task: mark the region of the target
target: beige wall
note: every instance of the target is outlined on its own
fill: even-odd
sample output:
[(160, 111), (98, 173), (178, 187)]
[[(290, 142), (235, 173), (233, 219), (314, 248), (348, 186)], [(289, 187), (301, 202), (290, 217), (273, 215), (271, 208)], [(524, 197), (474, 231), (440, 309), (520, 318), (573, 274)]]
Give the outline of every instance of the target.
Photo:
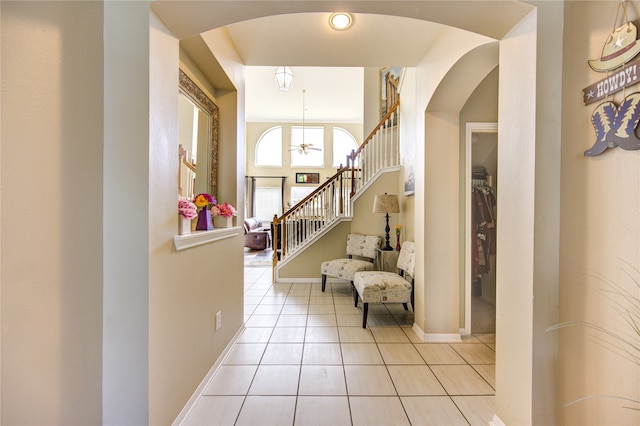
[(343, 257), (345, 256), (346, 240), (347, 236), (351, 231), (351, 221), (342, 221), (326, 233), (315, 243), (310, 247), (301, 252), (286, 263), (282, 262), (277, 270), (278, 282), (287, 282), (285, 281), (297, 282), (302, 280), (320, 282), (320, 266), (323, 261)]
[[(615, 2), (574, 2), (566, 2), (563, 66), (565, 77), (563, 88), (561, 211), (559, 321), (585, 321), (611, 331), (614, 335), (631, 337), (638, 343), (639, 337), (624, 320), (619, 310), (633, 305), (608, 291), (614, 285), (636, 296), (635, 308), (637, 313), (640, 275), (640, 163), (640, 151), (625, 151), (620, 148), (611, 149), (596, 157), (584, 157), (583, 152), (591, 147), (596, 139), (590, 119), (599, 102), (586, 106), (582, 102), (582, 89), (606, 77), (606, 73), (594, 72), (587, 64), (587, 60), (599, 58), (610, 31), (619, 5)], [(640, 369), (637, 363), (629, 361), (621, 351), (610, 346), (611, 338), (579, 325), (550, 334), (558, 337), (558, 420), (560, 424), (596, 425), (600, 424), (637, 425), (640, 421), (640, 412), (625, 408), (639, 405), (612, 398), (590, 399), (565, 407), (568, 402), (591, 395), (609, 395), (640, 400)], [(628, 19), (639, 25), (640, 1), (627, 2)], [(625, 95), (623, 91), (607, 99), (619, 104)], [(639, 92), (640, 86), (636, 85), (626, 89), (626, 95)]]
[[(306, 125), (324, 128), (324, 161), (325, 167), (291, 167), (291, 154), (290, 150), (291, 126), (300, 126), (300, 123), (287, 123), (281, 122), (277, 123), (251, 122), (246, 125), (246, 176), (285, 176), (285, 210), (291, 207), (290, 203), (291, 186), (315, 187), (311, 185), (294, 184), (296, 173), (320, 173), (320, 183), (324, 182), (337, 172), (337, 167), (332, 167), (333, 153), (332, 138), (333, 127), (340, 127), (351, 133), (358, 144), (363, 143), (363, 132), (361, 123), (307, 123)], [(256, 167), (255, 162), (255, 151), (257, 142), (264, 132), (276, 126), (282, 126), (283, 149), (282, 154), (282, 167)], [(281, 181), (277, 179), (256, 179), (257, 185), (268, 186), (280, 186)], [(346, 167), (346, 158), (342, 163)]]
[[(176, 142), (177, 104), (177, 40), (166, 31), (159, 22), (154, 21), (152, 35), (152, 120), (150, 179), (150, 224), (149, 295), (149, 424), (167, 424), (173, 421), (243, 323), (243, 267), (242, 250), (243, 238), (240, 228), (236, 237), (177, 252), (173, 245), (173, 236), (177, 233), (176, 190), (175, 178), (177, 169)], [(218, 199), (237, 206), (238, 175), (242, 175), (242, 163), (238, 163), (238, 110), (243, 110), (243, 103), (237, 102), (237, 92), (226, 92), (218, 96), (214, 93), (214, 101), (220, 109), (219, 168)], [(215, 330), (215, 316), (219, 310), (222, 314), (222, 328)], [(231, 67), (237, 58), (217, 53), (227, 61), (224, 66)], [(191, 63), (187, 71), (194, 75), (201, 75)], [(216, 82), (201, 83), (215, 88)]]
[(2, 331), (2, 424), (101, 424), (102, 348), (102, 264), (103, 230), (102, 226), (103, 110), (102, 76), (103, 38), (103, 8), (100, 2), (65, 3), (2, 2), (2, 80), (2, 149), (1, 178), (2, 234), (1, 271)]
[[(398, 185), (397, 193), (403, 196), (399, 197), (401, 214), (400, 215), (403, 226), (401, 239), (417, 242), (416, 225), (415, 199), (415, 194), (405, 194), (404, 189), (404, 182), (410, 170), (412, 170), (417, 158), (420, 157), (424, 150), (422, 144), (418, 144), (417, 131), (416, 126), (411, 124), (416, 123), (417, 112), (415, 107), (416, 103), (416, 68), (410, 67), (405, 69), (402, 81), (400, 97), (401, 98), (400, 115), (400, 123), (408, 123), (412, 125), (401, 125), (400, 128), (400, 159), (402, 168)], [(408, 159), (412, 159), (409, 165)]]
[[(170, 424), (242, 323), (242, 236), (177, 253), (173, 247), (173, 237), (177, 232), (176, 196), (177, 144), (177, 90), (178, 42), (154, 19), (149, 30), (149, 11), (146, 3), (112, 3), (105, 11), (106, 28), (103, 33), (103, 3), (52, 3), (2, 2), (2, 86), (3, 90), (2, 131), (2, 334), (2, 422), (8, 424)], [(232, 112), (224, 123), (222, 158), (239, 167), (223, 171), (227, 200), (238, 199), (238, 176), (242, 175), (243, 154), (236, 141), (245, 137), (237, 119), (245, 109), (230, 93), (218, 98), (220, 106)], [(217, 311), (223, 311), (223, 328), (215, 332), (214, 319)], [(103, 72), (103, 42), (111, 49)]]
[[(460, 143), (460, 160), (459, 164), (460, 178), (459, 198), (460, 214), (460, 221), (459, 226), (461, 231), (459, 245), (461, 251), (460, 258), (465, 260), (472, 255), (465, 252), (467, 234), (470, 233), (470, 224), (466, 223), (466, 217), (465, 210), (468, 197), (467, 191), (466, 172), (467, 163), (466, 158), (467, 147), (466, 132), (467, 123), (474, 122), (497, 123), (498, 117), (498, 93), (499, 71), (497, 67), (489, 73), (465, 103), (460, 113), (459, 139)], [(495, 305), (495, 256), (491, 256), (492, 262), (490, 271), (482, 280), (482, 295), (483, 299)], [(460, 272), (460, 328), (465, 328), (465, 296), (467, 285), (465, 271)], [(483, 164), (491, 174), (493, 182), (493, 188), (497, 188), (497, 150), (490, 155), (489, 164)], [(496, 141), (495, 149), (497, 146), (497, 134), (476, 133), (480, 138), (491, 137)], [(478, 147), (483, 143), (472, 145), (472, 157), (479, 151)], [(467, 267), (464, 260), (461, 265), (461, 268)], [(476, 165), (475, 161), (471, 161), (472, 167)]]
[(106, 2), (104, 6), (104, 90), (103, 233), (103, 304), (102, 380), (103, 423), (148, 422), (148, 337), (149, 239), (151, 230), (149, 226), (150, 201), (149, 168), (150, 129), (149, 124), (150, 101), (149, 68), (150, 36), (148, 3)]
[(364, 119), (364, 137), (366, 138), (377, 124), (380, 122), (380, 100), (381, 96), (380, 89), (380, 72), (381, 68), (365, 67), (364, 70), (364, 97), (363, 101)]
[(416, 69), (416, 105), (415, 109), (417, 146), (415, 170), (416, 174), (415, 219), (416, 242), (424, 242), (417, 247), (416, 278), (416, 325), (426, 338), (437, 340), (459, 338), (460, 322), (460, 298), (464, 293), (460, 291), (464, 262), (462, 258), (460, 220), (461, 211), (460, 198), (460, 131), (459, 114), (464, 104), (475, 88), (495, 66), (497, 59), (495, 42), (483, 36), (467, 37), (449, 29), (447, 35), (461, 41), (454, 52), (443, 44), (434, 46)]
[[(240, 239), (172, 254), (170, 241), (175, 231), (175, 189), (168, 182), (177, 162), (170, 125), (136, 118), (128, 122), (125, 110), (111, 117), (113, 105), (150, 105), (145, 87), (149, 85), (141, 71), (150, 55), (124, 55), (120, 68), (110, 55), (103, 64), (103, 36), (121, 32), (120, 47), (143, 48), (145, 38), (151, 37), (151, 63), (168, 64), (167, 70), (154, 69), (152, 97), (167, 97), (154, 108), (154, 118), (169, 118), (174, 114), (168, 81), (178, 62), (177, 43), (155, 20), (151, 34), (143, 10), (129, 4), (112, 7), (133, 18), (125, 27), (112, 15), (103, 29), (103, 3), (2, 2), (2, 275), (2, 422), (8, 424), (94, 424), (123, 418), (168, 424), (226, 345), (241, 322), (241, 278)], [(581, 155), (595, 141), (590, 119), (594, 107), (581, 105), (581, 90), (603, 76), (588, 69), (585, 61), (599, 56), (615, 16), (617, 1), (568, 2), (563, 14), (561, 2), (532, 3), (541, 8), (517, 27), (501, 42), (500, 131), (500, 212), (502, 257), (498, 263), (498, 310), (496, 392), (497, 416), (506, 424), (638, 424), (638, 414), (615, 399), (591, 399), (564, 408), (564, 403), (592, 394), (611, 394), (638, 399), (639, 367), (599, 343), (598, 336), (579, 327), (546, 333), (545, 328), (560, 320), (586, 320), (621, 333), (629, 332), (603, 291), (603, 278), (637, 294), (640, 197), (638, 192), (639, 152), (616, 149), (592, 159)], [(440, 56), (436, 62), (419, 64), (416, 81), (415, 126), (423, 133), (426, 104), (451, 63)], [(415, 199), (415, 234), (426, 236), (428, 212), (424, 144), (418, 139), (418, 179)], [(424, 321), (429, 300), (424, 296), (425, 264), (420, 265), (417, 278), (417, 321)], [(226, 105), (236, 105), (236, 140), (244, 140), (241, 83), (237, 99), (221, 100)], [(122, 152), (102, 141), (119, 141), (137, 141), (131, 160), (118, 157)], [(83, 206), (94, 206), (106, 216), (104, 226), (96, 225), (95, 215), (78, 215), (79, 195)], [(226, 324), (220, 332), (212, 332), (212, 316), (222, 306)], [(628, 2), (629, 18), (637, 21), (638, 2)], [(241, 77), (241, 64), (230, 56), (226, 64), (238, 65), (229, 75)], [(118, 214), (115, 208), (126, 201), (132, 215)], [(536, 85), (521, 78), (534, 68)], [(201, 341), (197, 355), (183, 347)], [(129, 160), (148, 170), (137, 176)], [(25, 194), (38, 200), (38, 205), (26, 206)], [(558, 343), (558, 368), (554, 369), (555, 339)], [(235, 149), (240, 169), (244, 163), (241, 152)], [(23, 395), (39, 395), (36, 403)]]
[[(398, 194), (401, 213), (390, 216), (391, 242), (395, 247), (395, 237), (393, 229), (396, 223), (403, 224), (405, 229), (402, 235), (402, 241), (408, 239), (408, 230), (412, 229), (413, 223), (406, 220), (413, 217), (411, 197), (404, 197), (402, 190), (402, 175), (398, 170), (384, 173), (354, 199), (354, 211), (353, 220), (344, 221), (337, 227), (332, 229), (310, 248), (297, 255), (285, 264), (279, 266), (276, 275), (279, 280), (320, 279), (320, 265), (323, 261), (333, 259), (344, 255), (346, 236), (350, 232), (354, 233), (380, 235), (384, 239), (385, 220), (383, 216), (371, 214), (374, 195), (385, 193)], [(352, 133), (358, 142), (362, 142), (379, 123), (379, 74), (380, 68), (365, 68), (364, 91), (364, 113), (365, 117), (364, 136), (361, 124), (350, 125), (336, 124)], [(295, 172), (302, 170), (289, 168), (289, 152), (283, 151), (283, 168), (257, 168), (253, 166), (255, 157), (255, 140), (266, 130), (280, 123), (248, 123), (247, 164), (247, 174), (268, 175), (289, 176), (284, 194), (289, 194), (289, 189), (295, 178)], [(323, 169), (309, 170), (321, 173), (321, 182), (336, 172), (332, 167)], [(328, 148), (325, 153), (325, 163), (330, 164), (332, 156)], [(283, 132), (283, 140), (288, 140), (288, 128), (286, 123)], [(331, 133), (331, 126), (325, 124), (325, 138)], [(409, 100), (407, 111), (412, 111), (412, 106)], [(330, 140), (325, 142), (325, 147), (330, 147)], [(411, 100), (411, 93), (407, 92), (407, 99)], [(406, 127), (400, 126), (403, 131)]]
[[(277, 270), (278, 281), (298, 281), (302, 279), (320, 281), (320, 266), (323, 261), (344, 257), (346, 246), (346, 237), (348, 233), (354, 233), (368, 235), (380, 235), (384, 244), (385, 217), (381, 215), (372, 213), (373, 201), (376, 194), (395, 193), (400, 174), (396, 171), (384, 172), (374, 181), (354, 198), (353, 220), (344, 221), (334, 228), (330, 229), (322, 238), (307, 249), (287, 262), (280, 265)], [(393, 229), (396, 223), (402, 223), (400, 218), (401, 214), (391, 214), (389, 222), (391, 230), (390, 234), (391, 238), (390, 243), (395, 247), (395, 237)]]
[[(520, 97), (531, 98), (535, 96), (535, 80), (529, 72), (527, 81), (520, 78), (524, 69), (535, 68), (534, 55), (536, 35), (536, 16), (534, 12), (500, 42), (500, 93), (510, 94), (499, 98), (499, 138), (498, 145), (499, 185), (497, 190), (500, 194), (497, 209), (500, 213), (500, 231), (497, 235), (497, 269), (496, 368), (496, 401), (497, 415), (506, 424), (533, 424), (532, 387), (532, 344), (532, 305), (534, 228), (535, 104), (519, 102)], [(505, 61), (510, 56), (514, 61)]]

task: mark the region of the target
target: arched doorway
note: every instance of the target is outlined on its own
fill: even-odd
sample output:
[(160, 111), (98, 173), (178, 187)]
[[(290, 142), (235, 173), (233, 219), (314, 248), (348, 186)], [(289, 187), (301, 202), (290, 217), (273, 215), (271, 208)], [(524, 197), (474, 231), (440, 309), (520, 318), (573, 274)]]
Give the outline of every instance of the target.
[[(521, 286), (504, 295), (512, 302), (505, 314), (511, 318), (508, 329), (515, 338), (497, 349), (510, 363), (501, 374), (497, 374), (504, 397), (509, 402), (502, 405), (506, 422), (516, 423), (531, 418), (532, 400), (529, 393), (518, 397), (513, 383), (519, 382), (521, 387), (531, 390), (533, 373), (531, 358), (534, 337), (531, 328), (533, 313), (531, 298), (526, 296), (533, 291), (533, 221), (533, 192), (528, 192), (536, 172), (533, 166), (536, 153), (531, 153), (531, 147), (535, 147), (535, 126), (537, 114), (543, 116), (535, 101), (528, 105), (522, 105), (519, 96), (523, 93), (536, 100), (536, 90), (550, 92), (548, 87), (536, 88), (538, 65), (545, 60), (536, 47), (538, 18), (536, 14), (526, 15), (534, 8), (524, 3), (507, 3), (508, 10), (502, 9), (497, 13), (479, 2), (470, 3), (464, 14), (447, 13), (447, 2), (435, 2), (424, 8), (399, 9), (397, 2), (358, 3), (359, 12), (412, 16), (487, 34), (501, 41), (501, 67), (505, 66), (507, 77), (501, 91), (501, 135), (503, 125), (509, 138), (530, 149), (504, 153), (520, 168), (515, 171), (515, 165), (505, 170), (505, 177), (517, 176), (508, 189), (508, 197), (523, 201), (505, 212), (513, 228), (525, 229), (527, 250), (518, 256), (504, 273), (509, 278), (524, 274), (527, 278)], [(167, 1), (153, 4), (166, 25), (179, 38), (187, 38), (212, 28), (218, 28), (233, 22), (278, 13), (297, 13), (303, 11), (318, 11), (318, 2), (303, 8), (304, 2), (281, 2), (275, 10), (257, 7), (250, 10), (241, 10), (243, 5), (231, 2), (187, 3), (184, 11), (171, 15)], [(418, 320), (424, 324), (429, 324), (429, 311), (424, 305), (431, 302), (424, 288), (417, 292), (417, 296), (423, 298), (422, 312), (417, 312)], [(423, 101), (431, 97), (433, 86), (423, 87), (424, 81), (419, 81), (420, 90), (417, 111), (425, 111)], [(415, 203), (418, 210), (426, 209), (425, 187), (417, 185)], [(416, 131), (420, 142), (425, 131), (425, 118), (420, 112), (416, 117)], [(425, 236), (425, 212), (416, 215), (417, 228), (415, 233)], [(419, 278), (424, 280), (431, 272), (424, 264)], [(516, 187), (526, 185), (524, 200)], [(424, 169), (418, 177), (425, 181)], [(220, 7), (227, 8), (226, 13), (220, 13)], [(424, 248), (417, 255), (426, 255)], [(549, 6), (552, 12), (556, 11), (555, 7)]]

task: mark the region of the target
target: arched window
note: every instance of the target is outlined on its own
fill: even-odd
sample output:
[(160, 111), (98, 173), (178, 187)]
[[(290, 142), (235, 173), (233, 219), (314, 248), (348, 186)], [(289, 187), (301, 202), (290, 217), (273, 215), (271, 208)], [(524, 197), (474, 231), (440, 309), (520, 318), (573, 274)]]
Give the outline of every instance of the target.
[(346, 157), (350, 154), (352, 150), (357, 150), (358, 145), (354, 137), (347, 130), (337, 127), (333, 127), (333, 162), (332, 166), (336, 168), (341, 164), (346, 167)]
[(267, 130), (259, 137), (255, 150), (255, 166), (271, 166), (282, 167), (282, 126), (278, 126)]
[(290, 146), (291, 158), (291, 167), (324, 167), (324, 127), (311, 127), (291, 126), (291, 142)]

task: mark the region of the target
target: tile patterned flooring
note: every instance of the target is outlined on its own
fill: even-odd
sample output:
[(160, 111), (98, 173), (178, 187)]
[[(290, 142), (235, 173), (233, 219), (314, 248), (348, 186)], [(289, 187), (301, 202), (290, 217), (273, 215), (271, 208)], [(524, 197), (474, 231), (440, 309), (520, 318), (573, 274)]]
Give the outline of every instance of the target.
[(354, 308), (350, 283), (330, 283), (323, 294), (319, 284), (272, 284), (270, 267), (247, 267), (245, 271), (245, 329), (182, 423), (186, 425), (333, 425), (487, 425), (495, 413), (495, 334), (469, 336), (457, 344), (422, 343), (412, 330), (413, 313), (404, 311), (402, 305), (370, 305), (367, 330), (361, 327), (361, 307)]

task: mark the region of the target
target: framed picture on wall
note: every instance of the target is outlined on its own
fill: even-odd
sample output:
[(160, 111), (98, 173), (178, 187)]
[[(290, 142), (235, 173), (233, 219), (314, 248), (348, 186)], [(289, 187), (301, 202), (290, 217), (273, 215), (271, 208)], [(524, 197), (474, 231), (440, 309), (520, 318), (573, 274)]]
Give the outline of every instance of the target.
[(296, 173), (296, 178), (295, 182), (298, 184), (319, 184), (319, 173)]

